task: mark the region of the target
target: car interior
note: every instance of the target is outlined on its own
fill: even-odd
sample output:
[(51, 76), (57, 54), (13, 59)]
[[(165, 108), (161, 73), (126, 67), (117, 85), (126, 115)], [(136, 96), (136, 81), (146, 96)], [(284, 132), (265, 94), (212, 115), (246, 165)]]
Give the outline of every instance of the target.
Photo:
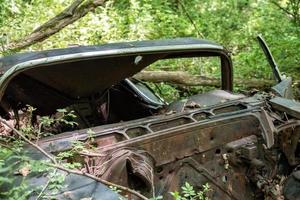
[(172, 55), (169, 59), (167, 54), (140, 56), (125, 56), (115, 59), (110, 57), (99, 60), (85, 60), (66, 63), (61, 63), (50, 66), (43, 66), (31, 69), (20, 73), (11, 80), (7, 87), (1, 102), (1, 106), (0, 113), (2, 118), (9, 119), (13, 118), (20, 119), (20, 115), (25, 112), (28, 105), (36, 108), (33, 115), (32, 123), (37, 122), (37, 116), (55, 115), (58, 109), (65, 108), (69, 111), (73, 111), (77, 117), (73, 120), (78, 124), (75, 128), (67, 126), (56, 132), (86, 128), (138, 119), (155, 115), (172, 112), (181, 112), (187, 109), (191, 109), (191, 104), (198, 105), (193, 107), (195, 108), (212, 105), (235, 99), (244, 97), (240, 95), (234, 95), (229, 92), (220, 89), (194, 95), (183, 99), (179, 99), (169, 103), (166, 102), (149, 87), (146, 83), (130, 77), (145, 67), (150, 68), (162, 66), (179, 65), (187, 67), (192, 64), (199, 65), (200, 68), (208, 64), (214, 64), (220, 71), (220, 60), (215, 58), (212, 62), (202, 58), (195, 58), (194, 54), (177, 58)]

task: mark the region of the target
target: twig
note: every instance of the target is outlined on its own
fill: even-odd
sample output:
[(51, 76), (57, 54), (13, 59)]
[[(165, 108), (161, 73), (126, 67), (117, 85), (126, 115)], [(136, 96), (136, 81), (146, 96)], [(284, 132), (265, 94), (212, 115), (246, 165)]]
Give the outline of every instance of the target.
[(35, 143), (38, 145), (39, 140), (42, 129), (43, 123), (40, 123), (38, 127), (38, 131), (36, 141)]
[(300, 24), (300, 15), (299, 11), (300, 1), (298, 0), (294, 1), (290, 1), (291, 7), (292, 10), (289, 10), (289, 6), (284, 7), (280, 5), (281, 4), (276, 1), (277, 0), (272, 0), (271, 3), (272, 3), (285, 13), (288, 15), (289, 15), (294, 19), (292, 19), (296, 25), (300, 25), (299, 22)]
[(103, 157), (107, 154), (96, 153), (92, 152), (80, 152), (79, 150), (78, 154), (85, 156), (94, 157)]
[(147, 200), (149, 199), (136, 191), (126, 187), (107, 181), (103, 179), (99, 178), (87, 173), (82, 172), (78, 170), (74, 170), (68, 169), (59, 164), (54, 157), (49, 154), (40, 147), (28, 139), (19, 131), (13, 127), (4, 120), (1, 118), (0, 117), (0, 122), (5, 124), (6, 125), (11, 129), (26, 142), (34, 147), (39, 151), (42, 153), (51, 160), (53, 164), (46, 164), (48, 165), (66, 172), (74, 174), (81, 175), (88, 177), (96, 181), (104, 184), (108, 186), (112, 186), (120, 189), (126, 192), (128, 192), (142, 199), (143, 200)]
[(128, 192), (142, 199), (143, 200), (149, 200), (148, 198), (139, 193), (134, 190), (132, 190), (129, 188), (116, 184), (113, 183), (100, 178), (94, 176), (88, 173), (87, 173), (77, 170), (68, 169), (58, 164), (48, 164), (48, 165), (66, 172), (69, 173), (80, 175), (82, 175), (90, 178), (98, 182), (100, 182), (106, 185), (118, 188), (126, 192)]
[(36, 200), (39, 200), (42, 196), (43, 192), (44, 193), (48, 186), (51, 181), (52, 180), (48, 180), (45, 186), (44, 186), (42, 190), (37, 197)]
[[(49, 179), (46, 184), (41, 191), (37, 197), (36, 200), (39, 200), (42, 196), (45, 191), (49, 185), (49, 183), (52, 181)], [(57, 171), (56, 168), (54, 173), (58, 172)]]
[(7, 149), (12, 150), (12, 149), (9, 145), (5, 144), (1, 141), (0, 142), (0, 146), (2, 146)]
[(273, 0), (270, 2), (272, 3), (284, 12), (289, 15), (293, 16), (293, 12), (292, 14), (287, 8), (285, 8), (282, 6), (277, 2)]
[(11, 129), (20, 137), (26, 142), (31, 145), (42, 153), (52, 161), (53, 163), (58, 164), (55, 158), (53, 157), (44, 150), (39, 146), (36, 144), (32, 142), (28, 139), (19, 131), (13, 127), (3, 119), (1, 118), (0, 117), (0, 122), (4, 124)]
[(185, 5), (179, 0), (178, 2), (181, 6), (184, 12), (194, 27), (194, 28), (197, 32), (199, 37), (200, 35), (203, 39), (204, 37), (204, 36), (199, 30), (194, 21), (190, 15), (185, 7)]

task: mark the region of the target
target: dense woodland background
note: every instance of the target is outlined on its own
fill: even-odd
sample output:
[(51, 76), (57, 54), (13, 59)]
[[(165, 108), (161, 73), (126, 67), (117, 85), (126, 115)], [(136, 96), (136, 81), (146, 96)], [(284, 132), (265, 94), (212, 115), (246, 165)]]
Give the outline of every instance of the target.
[[(66, 47), (74, 44), (87, 45), (111, 42), (182, 37), (194, 37), (212, 40), (223, 45), (232, 52), (235, 79), (247, 80), (255, 78), (261, 80), (272, 80), (271, 70), (255, 39), (258, 34), (262, 34), (268, 43), (281, 71), (297, 80), (299, 79), (300, 71), (300, 0), (178, 0), (119, 0), (97, 1), (102, 3), (86, 15), (43, 41), (24, 48), (9, 50), (9, 45), (20, 41), (38, 27), (61, 12), (76, 1), (72, 0), (0, 0), (0, 30), (2, 50), (0, 54), (4, 55), (20, 51), (27, 51)], [(208, 66), (200, 75), (218, 75), (218, 69)], [(171, 69), (177, 71), (187, 70), (179, 65), (173, 65)], [(174, 87), (165, 85), (162, 89), (166, 92), (174, 91)], [(191, 72), (195, 71), (192, 65), (187, 68)], [(84, 3), (89, 1), (80, 1), (76, 2)]]
[[(74, 44), (85, 45), (101, 44), (111, 42), (184, 37), (194, 37), (212, 40), (225, 46), (232, 54), (236, 87), (235, 91), (249, 91), (248, 82), (253, 85), (253, 79), (260, 83), (273, 80), (271, 69), (266, 60), (255, 39), (258, 34), (262, 34), (269, 45), (281, 71), (295, 80), (294, 86), (300, 98), (300, 52), (300, 0), (113, 0), (0, 0), (0, 57), (18, 52), (67, 47)], [(6, 173), (7, 177), (0, 177), (0, 189), (3, 185), (14, 183), (15, 179), (7, 178), (19, 172), (25, 177), (30, 173), (48, 171), (48, 182), (40, 188), (37, 199), (42, 199), (46, 188), (54, 192), (63, 186), (64, 177), (57, 173), (57, 169), (70, 173), (83, 175), (81, 171), (72, 169), (80, 167), (79, 163), (62, 163), (63, 159), (74, 156), (75, 151), (63, 152), (56, 156), (51, 156), (30, 139), (37, 140), (45, 133), (28, 123), (21, 131), (13, 130), (17, 137), (0, 137), (0, 173)], [(170, 101), (204, 89), (202, 86), (190, 87), (168, 83), (152, 84), (153, 88)], [(199, 74), (198, 65), (194, 65), (194, 60), (180, 63), (172, 62), (165, 62), (160, 66), (155, 64), (150, 70), (158, 70), (187, 72), (193, 75)], [(28, 187), (26, 182), (22, 181), (18, 187), (12, 187), (4, 193), (0, 193), (0, 199), (13, 199), (26, 200), (33, 189)], [(30, 159), (23, 155), (23, 145), (24, 141), (37, 149), (50, 159), (51, 163)], [(54, 123), (66, 123), (64, 116), (70, 117), (72, 113), (66, 114), (65, 109), (59, 109), (62, 117), (57, 120), (46, 116), (41, 118), (40, 123), (48, 126)], [(213, 65), (206, 65), (200, 72), (200, 76), (213, 77), (219, 77), (219, 70)], [(86, 173), (88, 177), (105, 184), (139, 196), (137, 192), (111, 183)], [(74, 149), (84, 149), (84, 143), (74, 143)], [(17, 159), (15, 163), (7, 166), (5, 164), (6, 160), (10, 162)], [(28, 106), (28, 111), (31, 117), (34, 108)], [(9, 125), (6, 121), (0, 118), (0, 122)], [(93, 139), (92, 132), (88, 140)], [(20, 165), (16, 171), (16, 163)], [(148, 198), (141, 196), (142, 200)]]

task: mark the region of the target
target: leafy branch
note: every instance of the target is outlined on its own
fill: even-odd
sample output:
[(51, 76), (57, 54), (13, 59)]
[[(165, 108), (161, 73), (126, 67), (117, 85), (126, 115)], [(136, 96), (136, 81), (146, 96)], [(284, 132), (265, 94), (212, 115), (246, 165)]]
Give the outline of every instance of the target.
[[(121, 190), (132, 194), (144, 200), (148, 200), (148, 198), (137, 192), (128, 188), (105, 180), (94, 176), (90, 174), (77, 170), (73, 169), (69, 169), (65, 167), (65, 166), (58, 162), (56, 158), (48, 153), (38, 145), (29, 140), (22, 132), (16, 129), (4, 120), (5, 119), (0, 118), (0, 122), (6, 125), (7, 126), (15, 133), (27, 143), (38, 150), (39, 151), (48, 158), (53, 163), (46, 163), (47, 165), (63, 171), (65, 172), (88, 177), (96, 181), (106, 185), (109, 186), (115, 187)], [(38, 195), (41, 196), (41, 194)]]

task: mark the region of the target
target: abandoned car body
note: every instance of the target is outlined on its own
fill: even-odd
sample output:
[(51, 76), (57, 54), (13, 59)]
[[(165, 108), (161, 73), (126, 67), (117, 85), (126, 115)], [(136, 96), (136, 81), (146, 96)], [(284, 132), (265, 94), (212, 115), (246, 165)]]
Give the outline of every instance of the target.
[[(1, 112), (2, 118), (9, 119), (9, 110), (15, 111), (15, 116), (29, 104), (36, 109), (35, 114), (41, 116), (54, 114), (58, 108), (67, 108), (76, 112), (78, 125), (74, 131), (63, 127), (59, 134), (40, 139), (38, 143), (43, 149), (52, 154), (70, 150), (74, 141), (88, 142), (93, 146), (88, 153), (82, 152), (74, 159), (82, 163), (82, 171), (135, 190), (148, 197), (163, 195), (164, 199), (172, 199), (170, 192), (179, 190), (186, 181), (200, 190), (203, 184), (208, 183), (211, 188), (209, 199), (278, 199), (284, 197), (291, 200), (300, 198), (299, 144), (300, 132), (300, 104), (291, 99), (291, 79), (281, 77), (277, 67), (272, 66), (278, 84), (272, 88), (272, 92), (257, 94), (251, 97), (231, 93), (233, 88), (232, 63), (228, 52), (220, 45), (204, 40), (183, 38), (181, 39), (135, 42), (85, 47), (77, 47), (30, 53), (0, 58), (0, 66), (3, 74), (0, 80)], [(167, 104), (143, 83), (131, 77), (157, 60), (181, 58), (188, 57), (216, 57), (220, 58), (221, 80), (220, 89), (192, 96), (185, 100)], [(57, 199), (78, 199), (90, 197), (94, 199), (118, 199), (117, 195), (101, 184), (82, 176), (68, 174), (66, 180), (68, 187), (56, 194)], [(32, 178), (32, 185), (46, 182)], [(89, 140), (88, 129), (93, 131), (93, 140)], [(263, 48), (268, 55), (267, 47)], [(80, 183), (73, 181), (81, 179)], [(70, 192), (66, 198), (66, 191)]]

